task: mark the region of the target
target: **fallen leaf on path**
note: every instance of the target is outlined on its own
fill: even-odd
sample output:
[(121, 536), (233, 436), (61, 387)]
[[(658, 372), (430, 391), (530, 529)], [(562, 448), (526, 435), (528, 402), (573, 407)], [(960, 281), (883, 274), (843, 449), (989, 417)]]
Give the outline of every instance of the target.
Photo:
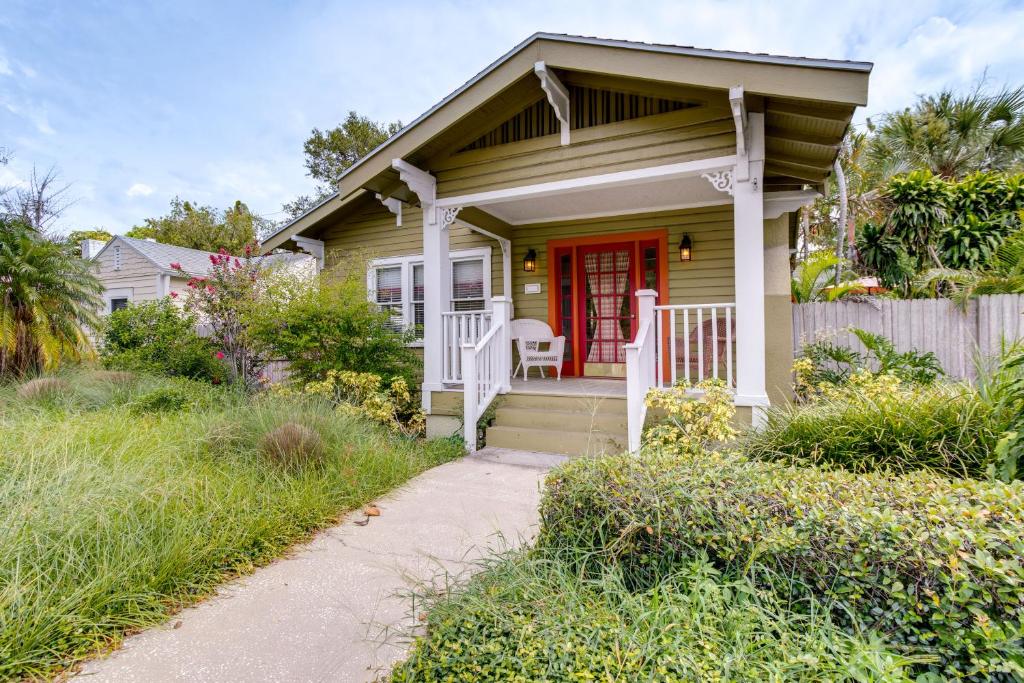
[(375, 505), (371, 505), (364, 508), (364, 514), (370, 517), (380, 516), (381, 512), (379, 508)]

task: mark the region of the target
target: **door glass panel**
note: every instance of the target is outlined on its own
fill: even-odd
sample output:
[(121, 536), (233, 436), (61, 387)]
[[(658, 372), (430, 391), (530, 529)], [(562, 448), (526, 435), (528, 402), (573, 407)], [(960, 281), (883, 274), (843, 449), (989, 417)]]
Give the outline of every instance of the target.
[(559, 259), (559, 286), (561, 334), (566, 338), (563, 355), (564, 361), (573, 361), (573, 336), (572, 285), (572, 259), (570, 254), (562, 254)]
[(632, 247), (620, 246), (583, 254), (586, 327), (586, 362), (596, 364), (625, 363), (624, 345), (631, 340), (633, 297), (631, 275)]

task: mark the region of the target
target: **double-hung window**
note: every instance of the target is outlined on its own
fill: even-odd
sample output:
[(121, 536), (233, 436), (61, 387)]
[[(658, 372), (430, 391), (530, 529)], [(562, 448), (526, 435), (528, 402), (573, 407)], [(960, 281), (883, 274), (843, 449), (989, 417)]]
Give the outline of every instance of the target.
[[(380, 259), (371, 262), (367, 279), (369, 298), (382, 309), (390, 313), (390, 324), (395, 330), (410, 329), (415, 331), (417, 340), (423, 337), (425, 288), (424, 271), (422, 255), (411, 256)], [(490, 303), (490, 279), (491, 247), (480, 248), (451, 252), (451, 289), (447, 298), (443, 303), (446, 311), (468, 311), (489, 309)]]

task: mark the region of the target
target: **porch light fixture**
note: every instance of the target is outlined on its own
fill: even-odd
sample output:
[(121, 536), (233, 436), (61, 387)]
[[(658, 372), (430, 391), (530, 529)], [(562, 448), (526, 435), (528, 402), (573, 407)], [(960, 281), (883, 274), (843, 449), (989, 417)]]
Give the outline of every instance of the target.
[(529, 249), (524, 258), (523, 265), (524, 272), (535, 272), (537, 265), (537, 256), (534, 249)]
[(679, 260), (682, 262), (687, 262), (692, 260), (692, 243), (688, 234), (684, 234), (679, 244)]

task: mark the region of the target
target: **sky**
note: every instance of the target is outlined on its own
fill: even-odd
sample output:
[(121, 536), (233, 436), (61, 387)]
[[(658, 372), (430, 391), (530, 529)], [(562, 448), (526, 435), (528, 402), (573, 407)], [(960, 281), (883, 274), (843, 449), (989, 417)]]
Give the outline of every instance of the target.
[(868, 105), (854, 120), (910, 105), (917, 96), (948, 87), (966, 91), (983, 79), (992, 88), (1024, 83), (1024, 2), (872, 1), (789, 2), (688, 0), (459, 2), (433, 0), (429, 2), (189, 1), (4, 0), (0, 5), (0, 144), (15, 154), (6, 167), (0, 166), (0, 187), (23, 182), (34, 166), (43, 171), (55, 165), (75, 200), (57, 225), (60, 231), (97, 227), (121, 233), (148, 218), (166, 214), (173, 196), (222, 208), (239, 199), (272, 221), (283, 220), (282, 204), (314, 188), (303, 164), (302, 144), (313, 127), (333, 128), (351, 109), (380, 121), (412, 120), (536, 30), (732, 50), (874, 62)]

